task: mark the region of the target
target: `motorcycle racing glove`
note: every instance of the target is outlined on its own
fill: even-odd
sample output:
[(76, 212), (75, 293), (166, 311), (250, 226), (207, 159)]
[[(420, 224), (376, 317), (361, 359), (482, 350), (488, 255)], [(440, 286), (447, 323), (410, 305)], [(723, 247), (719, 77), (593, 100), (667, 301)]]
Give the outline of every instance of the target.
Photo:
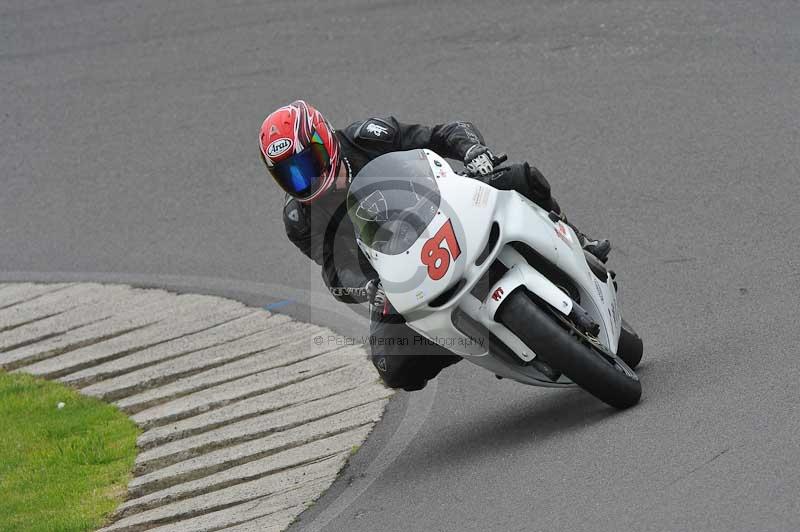
[(492, 153), (487, 147), (480, 144), (475, 144), (468, 149), (464, 157), (464, 164), (470, 176), (487, 175), (491, 173), (494, 169), (493, 161), (494, 157)]
[(365, 287), (365, 291), (369, 302), (373, 307), (382, 308), (385, 304), (386, 300), (386, 296), (379, 279), (373, 279), (368, 281)]

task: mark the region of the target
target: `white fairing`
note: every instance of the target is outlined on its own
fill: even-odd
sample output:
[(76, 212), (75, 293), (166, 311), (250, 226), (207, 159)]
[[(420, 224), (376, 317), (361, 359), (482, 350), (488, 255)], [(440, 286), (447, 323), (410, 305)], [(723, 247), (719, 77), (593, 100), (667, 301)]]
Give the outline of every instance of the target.
[[(500, 340), (522, 361), (529, 361), (536, 357), (524, 343), (494, 319), (495, 313), (506, 297), (522, 285), (567, 316), (573, 309), (573, 301), (567, 294), (535, 269), (509, 243), (523, 242), (570, 277), (580, 293), (580, 304), (601, 327), (598, 338), (611, 352), (616, 353), (621, 323), (616, 291), (610, 278), (599, 280), (588, 266), (583, 251), (573, 230), (558, 220), (555, 224), (544, 210), (513, 191), (500, 191), (479, 181), (456, 174), (445, 160), (432, 152), (424, 150), (435, 176), (442, 197), (439, 211), (410, 249), (397, 255), (386, 255), (360, 245), (380, 277), (389, 301), (408, 321), (408, 325), (423, 335), (499, 375), (526, 383), (547, 386), (561, 386), (571, 384), (564, 376), (556, 384), (531, 366), (513, 362), (497, 355), (485, 333), (489, 332)], [(496, 259), (509, 270), (480, 301), (470, 292)], [(497, 242), (488, 253), (484, 252), (494, 223)], [(445, 302), (435, 299), (459, 283), (461, 287), (450, 293)], [(470, 331), (477, 323), (484, 332), (483, 336)], [(437, 258), (444, 257), (448, 260), (431, 261), (431, 249)], [(456, 240), (443, 237), (449, 234), (448, 223)], [(483, 251), (483, 260), (475, 263)]]

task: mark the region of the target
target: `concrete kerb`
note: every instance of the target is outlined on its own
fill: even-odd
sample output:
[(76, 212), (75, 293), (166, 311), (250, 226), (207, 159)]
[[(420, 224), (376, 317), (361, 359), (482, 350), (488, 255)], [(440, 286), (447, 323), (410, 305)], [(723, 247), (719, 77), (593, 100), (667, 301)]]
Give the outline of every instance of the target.
[(216, 530), (226, 526), (238, 530), (282, 530), (331, 484), (352, 450), (362, 443), (380, 417), (391, 392), (380, 384), (361, 347), (314, 344), (312, 337), (334, 333), (217, 296), (179, 295), (162, 290), (82, 282), (50, 284), (0, 283), (0, 368), (53, 378), (79, 388), (82, 393), (114, 402), (144, 428), (129, 496), (105, 530)]

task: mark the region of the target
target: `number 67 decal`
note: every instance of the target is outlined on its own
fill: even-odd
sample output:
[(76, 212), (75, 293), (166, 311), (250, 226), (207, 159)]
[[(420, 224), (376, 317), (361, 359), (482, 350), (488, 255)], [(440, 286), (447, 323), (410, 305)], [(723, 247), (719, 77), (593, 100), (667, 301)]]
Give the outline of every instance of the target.
[[(436, 233), (433, 237), (426, 241), (421, 250), (421, 261), (423, 265), (427, 266), (427, 274), (433, 280), (438, 280), (442, 278), (448, 270), (450, 266), (451, 260), (455, 260), (460, 256), (461, 252), (450, 218), (448, 219)], [(445, 241), (447, 245), (447, 248), (441, 246)]]

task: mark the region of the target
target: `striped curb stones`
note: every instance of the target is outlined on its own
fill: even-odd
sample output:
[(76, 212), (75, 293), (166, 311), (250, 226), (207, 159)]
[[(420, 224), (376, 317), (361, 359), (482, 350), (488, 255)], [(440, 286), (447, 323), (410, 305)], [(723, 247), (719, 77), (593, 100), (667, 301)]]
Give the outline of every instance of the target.
[(115, 404), (143, 429), (128, 497), (102, 531), (131, 532), (144, 530), (171, 531), (282, 531), (330, 485), (351, 454), (365, 439), (381, 416), (392, 391), (381, 385), (362, 348), (339, 342), (318, 342), (335, 336), (332, 331), (218, 297), (91, 283), (0, 283), (0, 368), (56, 380), (79, 389), (81, 393)]

